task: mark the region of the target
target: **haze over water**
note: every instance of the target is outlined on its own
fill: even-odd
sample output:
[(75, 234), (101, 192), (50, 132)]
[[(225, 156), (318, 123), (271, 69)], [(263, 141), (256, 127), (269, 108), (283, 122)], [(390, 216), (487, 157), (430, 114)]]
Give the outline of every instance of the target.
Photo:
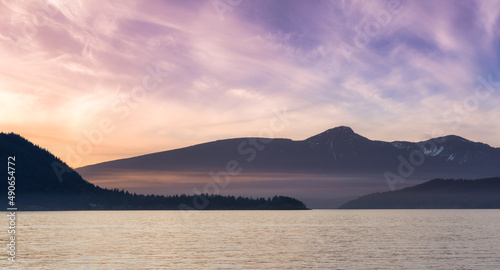
[[(497, 227), (500, 222), (500, 210), (313, 210), (307, 211), (199, 211), (187, 212), (177, 211), (19, 212), (17, 262), (9, 265), (6, 259), (1, 261), (0, 269), (169, 269), (500, 269), (500, 234)], [(0, 244), (5, 245), (6, 240), (2, 238)], [(0, 230), (7, 230), (3, 223)]]

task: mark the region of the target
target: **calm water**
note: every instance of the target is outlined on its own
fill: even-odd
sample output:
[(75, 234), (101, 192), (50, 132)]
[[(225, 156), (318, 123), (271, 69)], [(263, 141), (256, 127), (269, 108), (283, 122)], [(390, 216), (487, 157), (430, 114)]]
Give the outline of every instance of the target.
[[(0, 263), (2, 269), (16, 268), (51, 269), (500, 269), (500, 210), (314, 210), (310, 211), (211, 211), (197, 212), (161, 211), (54, 212), (18, 212), (17, 251), (17, 262), (10, 264), (4, 254)], [(5, 248), (7, 237), (7, 216), (2, 222), (0, 245)]]

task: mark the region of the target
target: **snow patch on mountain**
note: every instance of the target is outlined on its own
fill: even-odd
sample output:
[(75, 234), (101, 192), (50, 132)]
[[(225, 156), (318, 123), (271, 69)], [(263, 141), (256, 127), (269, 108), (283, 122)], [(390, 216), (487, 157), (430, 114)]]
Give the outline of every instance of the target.
[(424, 155), (428, 156), (432, 156), (434, 157), (440, 154), (444, 149), (443, 145), (442, 147), (441, 145), (440, 148), (435, 147), (431, 149), (424, 149)]
[(407, 144), (403, 144), (402, 142), (391, 142), (391, 146), (392, 145), (397, 148), (399, 149), (406, 150), (407, 150), (411, 147)]

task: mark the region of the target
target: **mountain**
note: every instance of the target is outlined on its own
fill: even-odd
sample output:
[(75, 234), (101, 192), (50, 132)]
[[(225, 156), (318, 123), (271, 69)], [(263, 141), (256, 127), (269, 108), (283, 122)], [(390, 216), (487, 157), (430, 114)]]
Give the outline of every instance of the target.
[(238, 209), (242, 210), (251, 209), (268, 210), (281, 209), (286, 210), (290, 209), (297, 210), (307, 209), (303, 202), (286, 196), (274, 196), (270, 198), (252, 198), (203, 194), (197, 195), (176, 195), (168, 196), (132, 194), (123, 190), (102, 188), (86, 181), (76, 172), (59, 159), (46, 150), (35, 145), (19, 135), (11, 133), (0, 133), (0, 159), (5, 161), (9, 181), (0, 181), (0, 188), (5, 191), (9, 190), (14, 192), (3, 198), (5, 204), (18, 210), (111, 210), (166, 209), (173, 210), (186, 209), (229, 210)]
[(235, 160), (245, 165), (245, 171), (268, 172), (295, 172), (299, 173), (318, 172), (332, 173), (345, 172), (379, 172), (397, 168), (400, 162), (399, 155), (408, 161), (413, 151), (421, 153), (424, 161), (421, 167), (428, 171), (432, 169), (438, 172), (456, 172), (470, 174), (500, 174), (500, 168), (496, 165), (500, 160), (500, 148), (494, 148), (482, 143), (477, 143), (452, 135), (415, 143), (402, 141), (391, 142), (373, 141), (355, 133), (351, 128), (344, 126), (331, 129), (302, 141), (293, 141), (289, 139), (245, 138), (221, 140), (178, 149), (101, 163), (80, 168), (76, 171), (85, 172), (104, 169), (126, 169), (168, 171), (204, 171), (216, 169), (229, 160)]
[(451, 180), (435, 179), (416, 186), (388, 192), (370, 194), (348, 202), (341, 206), (342, 209), (496, 209), (500, 208), (500, 178), (487, 178), (489, 179), (471, 180)]
[[(145, 192), (151, 190), (163, 194), (174, 192), (190, 193), (194, 189), (202, 189), (207, 183), (227, 180), (227, 185), (219, 191), (228, 193), (244, 195), (271, 194), (281, 191), (305, 202), (312, 208), (337, 208), (340, 204), (363, 194), (391, 189), (396, 189), (420, 183), (435, 178), (482, 178), (500, 176), (500, 148), (494, 148), (482, 143), (474, 142), (453, 135), (436, 138), (420, 142), (397, 141), (393, 142), (374, 141), (355, 133), (350, 127), (340, 126), (303, 140), (256, 138), (240, 138), (214, 141), (183, 148), (101, 163), (76, 169), (83, 176), (94, 183), (106, 185), (127, 186), (134, 182), (135, 190)], [(238, 172), (227, 172), (228, 163), (239, 168)]]

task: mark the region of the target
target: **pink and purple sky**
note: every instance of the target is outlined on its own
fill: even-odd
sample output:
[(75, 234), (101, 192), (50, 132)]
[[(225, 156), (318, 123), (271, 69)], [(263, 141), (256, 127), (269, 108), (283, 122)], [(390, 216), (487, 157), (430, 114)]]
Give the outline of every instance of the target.
[[(377, 1), (219, 0), (197, 1), (10, 1), (0, 1), (0, 129), (4, 132), (15, 132), (46, 148), (74, 167), (110, 160), (172, 149), (224, 138), (272, 135), (276, 137), (300, 140), (340, 125), (350, 126), (358, 133), (371, 139), (421, 141), (435, 136), (455, 134), (500, 148), (500, 84), (494, 82), (500, 81), (500, 1), (409, 1), (387, 0)], [(277, 112), (285, 113), (289, 119), (284, 127), (269, 133), (270, 122)]]

